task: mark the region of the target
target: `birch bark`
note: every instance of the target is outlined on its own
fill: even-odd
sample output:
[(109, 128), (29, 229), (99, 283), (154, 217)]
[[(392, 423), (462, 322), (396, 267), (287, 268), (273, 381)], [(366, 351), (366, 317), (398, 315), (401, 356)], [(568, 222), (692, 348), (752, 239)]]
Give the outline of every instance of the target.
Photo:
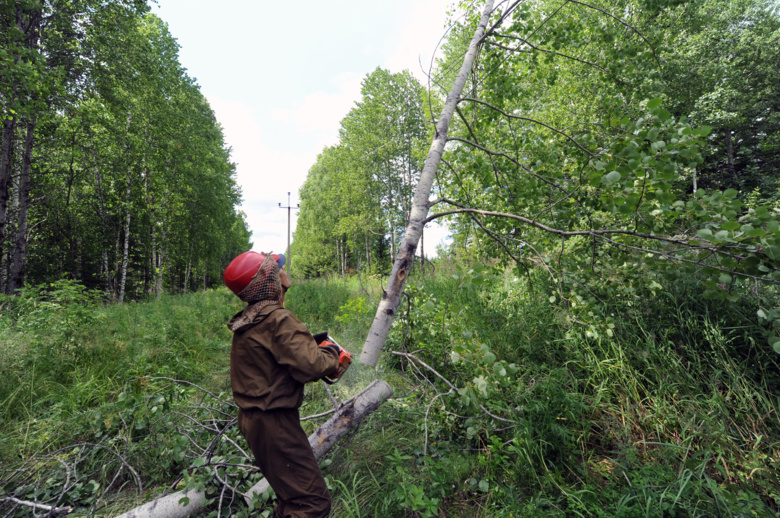
[(131, 172), (132, 166), (128, 166), (126, 177), (126, 198), (125, 202), (126, 208), (126, 218), (124, 228), (124, 238), (122, 259), (121, 268), (121, 273), (120, 290), (117, 303), (122, 304), (124, 299), (125, 294), (127, 274), (129, 255), (130, 227), (131, 219)]
[(359, 362), (375, 367), (386, 339), (400, 301), (400, 297), (408, 274), (411, 268), (422, 231), (424, 220), (427, 216), (429, 208), (429, 197), (435, 174), (447, 143), (447, 135), (452, 117), (474, 63), (480, 43), (484, 35), (493, 7), (493, 0), (488, 0), (483, 10), (481, 19), (469, 46), (461, 68), (449, 93), (436, 126), (436, 132), (415, 191), (410, 219), (393, 265), (390, 276), (362, 351)]
[(7, 288), (8, 294), (13, 294), (24, 285), (24, 268), (26, 252), (28, 221), (30, 202), (30, 190), (31, 184), (30, 177), (35, 125), (34, 121), (29, 121), (27, 125), (22, 167), (19, 183), (19, 202), (18, 223), (13, 252), (13, 258), (9, 283)]

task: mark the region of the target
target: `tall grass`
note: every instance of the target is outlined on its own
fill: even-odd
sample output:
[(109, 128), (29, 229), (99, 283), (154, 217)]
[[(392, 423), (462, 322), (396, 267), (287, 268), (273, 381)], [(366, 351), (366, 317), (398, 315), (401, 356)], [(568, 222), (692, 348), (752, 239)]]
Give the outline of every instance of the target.
[[(473, 272), (452, 277), (427, 279), (410, 288), (412, 312), (390, 341), (393, 347), (412, 351), (469, 394), (428, 417), (447, 450), (436, 452), (446, 458), (462, 451), (478, 451), (472, 469), (483, 482), (483, 500), (492, 502), (491, 516), (555, 515), (592, 516), (775, 516), (780, 506), (780, 437), (778, 363), (774, 353), (763, 343), (750, 299), (734, 305), (702, 300), (696, 280), (670, 282), (664, 295), (642, 301), (615, 301), (591, 307), (589, 313), (576, 315), (549, 301), (543, 279), (534, 279), (536, 296), (521, 278)], [(484, 367), (495, 361), (479, 354), (480, 348), (517, 367), (517, 374), (507, 384)], [(514, 422), (510, 424), (492, 418), (461, 400), (476, 396), (493, 414)], [(448, 497), (466, 498), (468, 486), (462, 479), (452, 481), (456, 488)], [(470, 361), (452, 360), (451, 352), (465, 350)], [(489, 380), (483, 393), (475, 389), (477, 376)], [(453, 414), (470, 415), (468, 419), (453, 418)]]
[[(351, 396), (374, 377), (386, 378), (396, 394), (335, 449), (323, 466), (334, 497), (333, 517), (392, 516), (502, 517), (523, 516), (649, 517), (662, 516), (777, 516), (780, 503), (780, 369), (774, 354), (763, 345), (751, 300), (729, 305), (702, 300), (695, 280), (671, 282), (660, 295), (642, 301), (612, 300), (576, 313), (551, 300), (543, 278), (525, 279), (486, 268), (458, 268), (444, 263), (436, 276), (411, 279), (402, 311), (396, 321), (377, 370), (355, 364), (331, 391), (341, 400)], [(110, 307), (93, 304), (87, 313), (63, 303), (39, 313), (40, 304), (7, 310), (0, 319), (0, 461), (3, 465), (94, 433), (95, 415), (114, 416), (126, 397), (144, 398), (156, 388), (138, 381), (152, 375), (191, 380), (229, 399), (229, 332), (224, 324), (242, 305), (225, 289)], [(351, 279), (294, 283), (286, 305), (315, 332), (327, 331), (356, 354), (365, 338), (381, 288), (379, 279)], [(151, 488), (172, 482), (182, 465), (162, 466), (170, 456), (171, 438), (162, 434), (146, 452), (140, 434), (136, 456)], [(322, 383), (308, 388), (302, 415), (327, 410), (330, 400)], [(391, 351), (405, 352), (426, 363), (411, 363)], [(318, 424), (308, 420), (303, 426), (310, 433)], [(459, 389), (452, 393), (441, 376)]]
[[(14, 311), (6, 313), (0, 343), (0, 460), (24, 458), (41, 446), (40, 438), (52, 439), (42, 429), (66, 427), (69, 420), (83, 411), (114, 400), (129, 381), (145, 376), (166, 376), (185, 379), (223, 390), (227, 388), (230, 334), (224, 323), (241, 306), (226, 289), (201, 293), (175, 296), (165, 295), (155, 301), (109, 306), (91, 305), (88, 315), (75, 325), (62, 324), (82, 312), (86, 300), (59, 301), (44, 297), (31, 301), (8, 300), (4, 304), (16, 304)], [(73, 438), (61, 432), (58, 439), (64, 443)], [(51, 302), (40, 311), (41, 300)]]

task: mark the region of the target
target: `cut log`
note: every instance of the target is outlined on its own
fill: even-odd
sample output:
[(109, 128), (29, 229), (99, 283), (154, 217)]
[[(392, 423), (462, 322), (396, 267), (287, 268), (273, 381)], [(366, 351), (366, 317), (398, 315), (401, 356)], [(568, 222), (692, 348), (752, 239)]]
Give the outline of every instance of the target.
[[(198, 511), (201, 507), (206, 498), (205, 493), (191, 489), (189, 490), (176, 492), (165, 496), (160, 497), (123, 514), (118, 518), (185, 518)], [(182, 498), (189, 498), (186, 506), (179, 503)]]
[[(325, 423), (308, 438), (316, 459), (320, 459), (340, 439), (359, 424), (361, 420), (375, 410), (393, 394), (393, 388), (383, 380), (375, 380), (353, 399), (345, 404)], [(266, 479), (262, 479), (247, 492), (246, 502), (249, 503), (255, 494), (262, 494), (270, 488)]]
[[(375, 380), (356, 396), (346, 403), (327, 421), (314, 432), (308, 439), (317, 459), (322, 458), (333, 445), (350, 431), (354, 429), (363, 419), (375, 410), (393, 394), (393, 388), (383, 380)], [(199, 510), (206, 499), (205, 493), (192, 490), (187, 490), (174, 493), (158, 498), (123, 514), (118, 518), (182, 518), (187, 517)], [(256, 494), (261, 494), (268, 490), (269, 486), (265, 478), (247, 491), (247, 503)], [(189, 499), (186, 506), (179, 504), (180, 500), (185, 497)]]

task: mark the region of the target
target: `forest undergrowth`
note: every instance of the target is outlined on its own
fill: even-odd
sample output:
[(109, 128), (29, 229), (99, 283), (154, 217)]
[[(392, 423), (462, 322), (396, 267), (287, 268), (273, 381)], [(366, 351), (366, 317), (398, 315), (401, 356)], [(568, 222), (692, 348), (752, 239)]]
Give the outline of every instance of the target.
[[(704, 300), (696, 279), (676, 279), (654, 295), (634, 300), (602, 300), (581, 309), (553, 295), (558, 292), (542, 276), (522, 277), (479, 264), (469, 267), (441, 261), (435, 275), (412, 278), (377, 371), (354, 363), (332, 395), (341, 401), (357, 393), (377, 376), (392, 384), (396, 394), (328, 455), (322, 466), (334, 499), (333, 517), (457, 517), (580, 516), (584, 517), (739, 516), (778, 516), (780, 508), (780, 370), (775, 354), (762, 342), (752, 296), (734, 305)], [(75, 516), (115, 516), (169, 489), (200, 488), (210, 497), (202, 515), (268, 516), (270, 506), (259, 500), (249, 509), (238, 495), (226, 496), (225, 485), (244, 490), (261, 476), (234, 452), (243, 444), (232, 418), (228, 368), (230, 335), (224, 324), (241, 304), (225, 289), (111, 306), (73, 282), (63, 281), (2, 300), (0, 339), (0, 515), (9, 516), (45, 515), (45, 506), (71, 507)], [(381, 287), (379, 279), (353, 278), (294, 282), (287, 305), (315, 332), (327, 330), (344, 346), (357, 354), (370, 324)], [(333, 406), (323, 384), (309, 385), (301, 416), (321, 414)], [(325, 418), (303, 422), (310, 434)]]

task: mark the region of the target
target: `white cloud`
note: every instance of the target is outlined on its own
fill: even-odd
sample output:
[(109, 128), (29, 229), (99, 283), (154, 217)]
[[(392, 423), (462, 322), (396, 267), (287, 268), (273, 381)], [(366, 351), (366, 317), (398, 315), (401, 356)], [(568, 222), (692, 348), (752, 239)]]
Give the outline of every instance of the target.
[(417, 2), (409, 14), (405, 18), (406, 22), (400, 31), (400, 43), (387, 59), (384, 66), (390, 70), (396, 72), (407, 69), (424, 84), (427, 84), (427, 74), (432, 64), (432, 57), (436, 51), (440, 41), (445, 32), (446, 12), (448, 4), (452, 3), (452, 0), (431, 0), (423, 2)]
[[(330, 88), (314, 88), (302, 98), (259, 114), (249, 105), (253, 100), (242, 102), (227, 101), (214, 97), (207, 97), (222, 127), (227, 144), (232, 148), (232, 159), (237, 165), (237, 182), (242, 187), (243, 202), (240, 209), (245, 211), (256, 250), (284, 251), (287, 245), (287, 211), (279, 208), (279, 203), (287, 205), (287, 192), (291, 193), (292, 205), (298, 204), (298, 192), (317, 156), (327, 146), (337, 144), (340, 121), (360, 98), (360, 85), (364, 74), (348, 70), (330, 79)], [(421, 58), (425, 69), (429, 66), (432, 55), (444, 31), (445, 13), (448, 0), (427, 0), (415, 3), (410, 12), (404, 16), (405, 24), (396, 31), (396, 47), (383, 52), (388, 58), (380, 65), (394, 72), (407, 68), (425, 84), (426, 80), (419, 63)], [(443, 239), (447, 229), (430, 225), (426, 230), (426, 246), (428, 255), (433, 252), (435, 243)], [(280, 134), (288, 139), (271, 146), (271, 136), (278, 142)], [(362, 50), (374, 54), (378, 49), (369, 46)], [(296, 210), (293, 214), (292, 227), (294, 232)]]
[(304, 133), (317, 132), (322, 132), (333, 136), (333, 140), (328, 145), (336, 144), (340, 122), (360, 97), (360, 92), (362, 76), (354, 73), (342, 73), (331, 80), (331, 84), (336, 88), (336, 93), (328, 93), (321, 91), (316, 91), (309, 94), (292, 109), (278, 109), (272, 112), (273, 118), (281, 122), (294, 124), (297, 130)]
[(252, 238), (257, 249), (281, 251), (286, 250), (287, 230), (287, 211), (279, 208), (279, 203), (287, 207), (288, 199), (287, 193), (291, 192), (291, 205), (297, 204), (298, 190), (305, 180), (309, 167), (314, 163), (318, 150), (313, 148), (297, 153), (284, 152), (264, 145), (263, 133), (252, 110), (242, 102), (230, 102), (211, 97), (208, 100), (222, 126), (226, 142), (232, 149), (232, 159), (236, 164), (237, 183), (241, 186), (243, 202), (239, 208), (246, 213), (248, 225), (253, 234)]

